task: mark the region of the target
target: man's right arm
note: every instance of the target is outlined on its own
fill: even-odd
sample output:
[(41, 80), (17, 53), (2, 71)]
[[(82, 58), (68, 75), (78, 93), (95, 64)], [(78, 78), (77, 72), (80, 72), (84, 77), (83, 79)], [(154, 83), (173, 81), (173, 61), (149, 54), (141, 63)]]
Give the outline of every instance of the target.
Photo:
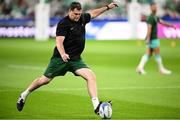
[(165, 20), (159, 19), (160, 24), (165, 25), (163, 26), (171, 27), (175, 29), (177, 28), (172, 24), (164, 21)]
[(92, 19), (95, 18), (100, 15), (106, 11), (110, 9), (112, 9), (116, 7), (118, 7), (117, 3), (112, 2), (112, 3), (109, 4), (103, 7), (92, 10), (89, 11), (91, 12), (89, 12), (91, 16)]
[(68, 62), (69, 58), (70, 59), (68, 54), (66, 54), (63, 43), (65, 38), (64, 36), (57, 36), (56, 39), (56, 45), (59, 52), (61, 56), (61, 58), (62, 58), (64, 62)]

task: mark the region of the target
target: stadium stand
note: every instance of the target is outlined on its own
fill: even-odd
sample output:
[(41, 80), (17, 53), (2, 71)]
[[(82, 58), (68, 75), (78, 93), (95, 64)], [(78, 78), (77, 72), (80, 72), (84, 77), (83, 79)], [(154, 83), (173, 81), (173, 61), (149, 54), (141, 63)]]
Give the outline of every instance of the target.
[[(38, 0), (0, 0), (0, 19), (8, 19), (13, 18), (17, 19), (20, 18), (25, 18), (34, 19), (34, 11), (35, 5), (40, 1)], [(179, 18), (180, 16), (180, 0), (155, 0), (155, 1), (158, 5), (159, 9), (159, 13), (157, 14), (161, 17), (168, 18)], [(74, 0), (46, 0), (50, 5), (51, 10), (50, 8), (51, 13), (50, 14), (51, 18), (60, 18), (67, 14), (68, 5)], [(119, 8), (113, 11), (111, 11), (97, 18), (100, 19), (116, 19), (127, 18), (127, 7), (131, 0), (118, 0)], [(106, 2), (114, 1), (112, 0), (107, 1), (101, 0), (76, 0), (80, 2), (81, 2), (84, 8), (84, 11), (86, 11), (90, 9), (95, 8), (103, 5), (108, 3)], [(153, 0), (138, 0), (138, 1), (141, 5), (144, 13), (143, 14), (147, 15), (148, 13), (147, 11), (148, 7), (148, 3), (149, 3)]]

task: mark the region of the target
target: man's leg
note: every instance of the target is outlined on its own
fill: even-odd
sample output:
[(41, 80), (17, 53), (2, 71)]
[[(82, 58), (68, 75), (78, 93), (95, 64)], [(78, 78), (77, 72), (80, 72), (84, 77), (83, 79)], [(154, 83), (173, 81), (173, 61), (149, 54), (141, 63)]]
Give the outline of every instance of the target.
[(44, 76), (42, 76), (39, 78), (35, 79), (25, 91), (21, 93), (20, 97), (19, 98), (17, 103), (17, 107), (18, 111), (22, 111), (23, 107), (25, 103), (25, 101), (27, 97), (31, 92), (40, 87), (43, 85), (45, 85), (49, 83), (52, 79), (48, 78), (47, 77), (43, 75)]
[(28, 88), (29, 91), (31, 92), (40, 87), (43, 85), (45, 85), (49, 83), (52, 79), (53, 78), (47, 78), (47, 77), (43, 75), (44, 76), (40, 76), (42, 77), (36, 79), (32, 82)]
[[(99, 101), (97, 93), (97, 92), (96, 77), (93, 71), (88, 68), (82, 68), (77, 70), (74, 72), (78, 75), (79, 75), (84, 78), (87, 82), (87, 86), (89, 94), (91, 98), (94, 109), (95, 111), (99, 105)], [(98, 110), (97, 112), (99, 112)]]
[(144, 71), (144, 67), (147, 62), (152, 54), (152, 49), (148, 48), (147, 49), (147, 50), (145, 54), (143, 55), (137, 68), (136, 71), (141, 74), (146, 74), (145, 69)]
[(154, 51), (155, 55), (155, 59), (158, 65), (159, 69), (162, 74), (171, 74), (171, 71), (166, 69), (165, 67), (164, 69), (164, 67), (161, 56), (160, 55), (160, 48), (158, 47), (159, 48), (155, 48)]

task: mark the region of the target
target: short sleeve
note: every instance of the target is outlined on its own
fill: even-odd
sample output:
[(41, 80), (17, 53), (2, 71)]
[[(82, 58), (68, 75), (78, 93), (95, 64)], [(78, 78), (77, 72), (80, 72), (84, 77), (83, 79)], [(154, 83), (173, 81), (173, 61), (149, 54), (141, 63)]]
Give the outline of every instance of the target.
[(56, 36), (66, 36), (68, 30), (68, 26), (66, 25), (64, 21), (60, 21), (57, 26), (56, 32)]
[(153, 25), (154, 20), (152, 16), (149, 16), (147, 19), (147, 23)]
[(90, 22), (91, 18), (91, 15), (88, 13), (84, 13), (82, 17), (84, 17), (84, 22), (86, 23)]

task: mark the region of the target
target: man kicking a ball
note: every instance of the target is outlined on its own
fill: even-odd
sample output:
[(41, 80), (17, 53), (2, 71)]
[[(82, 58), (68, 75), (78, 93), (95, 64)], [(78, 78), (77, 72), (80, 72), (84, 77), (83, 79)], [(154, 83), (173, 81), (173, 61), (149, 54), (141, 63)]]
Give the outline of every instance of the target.
[(49, 64), (46, 70), (42, 76), (34, 80), (25, 91), (21, 93), (19, 98), (17, 102), (17, 107), (18, 111), (22, 111), (23, 108), (28, 95), (35, 90), (40, 87), (47, 84), (52, 81), (53, 78), (57, 76), (64, 76), (68, 71), (73, 73), (77, 76), (80, 76), (86, 80), (88, 92), (91, 98), (95, 113), (99, 115), (99, 107), (101, 103), (98, 99), (96, 83), (96, 77), (94, 73), (83, 61), (81, 57), (81, 53), (83, 52), (85, 44), (85, 26), (91, 19), (95, 18), (103, 13), (108, 10), (117, 7), (117, 4), (113, 2), (103, 7), (96, 9), (92, 10), (88, 13), (82, 13), (81, 3), (77, 2), (72, 2), (70, 6), (69, 12), (67, 16), (62, 19), (58, 24), (56, 31), (56, 47), (54, 48), (54, 52), (52, 56)]

